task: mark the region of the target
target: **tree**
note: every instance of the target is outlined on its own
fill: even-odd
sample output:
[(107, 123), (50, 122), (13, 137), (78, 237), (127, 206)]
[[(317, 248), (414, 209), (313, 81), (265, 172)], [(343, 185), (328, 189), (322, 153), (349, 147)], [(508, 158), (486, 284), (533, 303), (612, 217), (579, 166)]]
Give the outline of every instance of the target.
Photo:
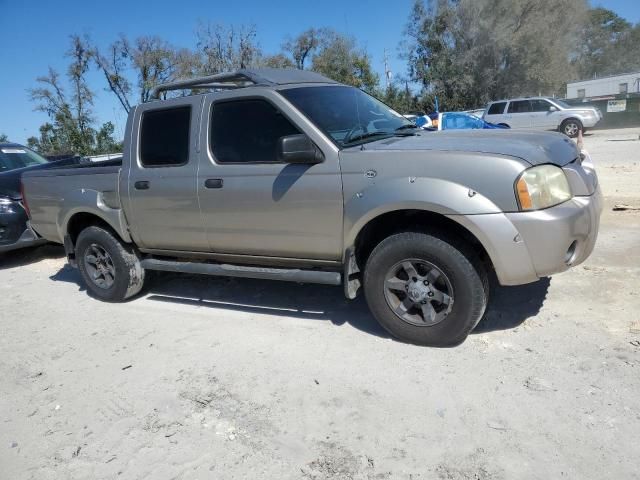
[[(582, 29), (575, 62), (577, 68), (578, 76), (585, 79), (632, 70), (639, 67), (640, 57), (637, 53), (638, 45), (638, 33), (634, 33), (640, 31), (640, 24), (635, 27), (612, 11), (601, 7), (589, 10), (587, 20)], [(634, 34), (637, 39), (633, 41)]]
[(462, 109), (480, 106), (492, 99), (516, 95), (539, 94), (555, 94), (564, 91), (566, 81), (574, 75), (570, 60), (573, 47), (578, 41), (579, 27), (586, 11), (585, 0), (540, 0), (534, 3), (527, 0), (430, 0), (426, 3), (422, 0), (418, 0), (414, 3), (407, 25), (402, 51), (407, 60), (409, 77), (422, 85), (424, 95), (437, 96), (446, 109)]
[(71, 94), (67, 94), (58, 73), (50, 67), (47, 75), (35, 79), (40, 86), (29, 90), (31, 100), (37, 103), (36, 109), (45, 113), (51, 120), (40, 127), (40, 137), (29, 137), (28, 144), (40, 152), (47, 154), (73, 154), (88, 155), (102, 152), (101, 148), (108, 144), (107, 139), (110, 135), (107, 129), (103, 134), (100, 145), (96, 145), (96, 132), (93, 127), (94, 119), (92, 115), (93, 93), (88, 86), (86, 78), (89, 68), (92, 55), (88, 39), (73, 35), (71, 39), (71, 46), (66, 55), (71, 60), (66, 75)]
[(83, 39), (76, 35), (71, 35), (71, 46), (66, 55), (71, 59), (67, 75), (71, 85), (72, 93), (70, 106), (73, 110), (73, 115), (69, 118), (76, 124), (78, 139), (74, 140), (78, 148), (87, 152), (83, 151), (80, 153), (89, 153), (90, 149), (86, 147), (91, 144), (93, 132), (90, 127), (93, 121), (91, 108), (93, 105), (93, 93), (88, 86), (86, 78), (92, 56), (88, 38)]
[(281, 53), (280, 54), (270, 55), (265, 56), (261, 57), (259, 65), (264, 67), (275, 68), (294, 68), (296, 67), (292, 60), (285, 55)]
[(62, 86), (59, 74), (50, 67), (47, 75), (39, 77), (35, 80), (42, 86), (30, 90), (30, 98), (37, 103), (36, 109), (47, 114), (53, 123), (48, 122), (40, 127), (40, 139), (32, 138), (31, 146), (40, 152), (53, 153), (76, 153), (87, 154), (89, 149), (88, 145), (81, 143), (85, 140), (78, 130), (78, 123), (73, 116), (72, 109)]
[(8, 142), (8, 136), (5, 134), (0, 134), (0, 142)]
[(337, 81), (360, 88), (369, 92), (374, 92), (378, 85), (379, 77), (372, 69), (369, 56), (365, 50), (358, 47), (354, 37), (346, 36), (328, 28), (315, 29), (311, 28), (284, 43), (282, 48), (292, 59), (297, 68), (304, 69), (309, 58), (311, 62), (311, 69)]
[(102, 127), (96, 132), (95, 141), (95, 153), (113, 153), (122, 151), (122, 142), (118, 142), (113, 138), (115, 127), (112, 122), (108, 121), (102, 125)]
[(381, 98), (382, 101), (398, 112), (405, 114), (409, 112), (415, 111), (421, 108), (418, 97), (412, 93), (407, 82), (406, 81), (403, 87), (399, 86), (396, 82), (392, 82), (385, 90)]
[(105, 54), (101, 53), (97, 47), (93, 47), (93, 57), (97, 66), (103, 73), (107, 82), (108, 90), (114, 94), (127, 114), (131, 109), (131, 104), (129, 100), (129, 96), (131, 92), (131, 83), (125, 73), (129, 67), (128, 49), (125, 48), (128, 42), (123, 35), (118, 40), (111, 44), (107, 49)]
[(287, 52), (292, 58), (296, 68), (303, 70), (305, 68), (307, 59), (317, 50), (325, 33), (326, 32), (322, 29), (311, 28), (303, 32), (293, 39), (289, 38), (283, 43), (282, 47), (283, 51)]
[(155, 86), (175, 80), (176, 70), (176, 54), (174, 49), (169, 43), (157, 36), (143, 36), (135, 39), (132, 43), (125, 40), (123, 47), (127, 57), (131, 59), (132, 66), (137, 74), (137, 85), (139, 93), (139, 99), (140, 103), (146, 102), (150, 99), (151, 91)]
[(202, 56), (201, 65), (201, 73), (208, 75), (252, 67), (259, 63), (262, 52), (256, 41), (257, 31), (254, 25), (246, 26), (242, 25), (238, 27), (232, 25), (228, 26), (208, 23), (200, 25), (196, 31), (197, 41), (196, 47), (198, 54)]

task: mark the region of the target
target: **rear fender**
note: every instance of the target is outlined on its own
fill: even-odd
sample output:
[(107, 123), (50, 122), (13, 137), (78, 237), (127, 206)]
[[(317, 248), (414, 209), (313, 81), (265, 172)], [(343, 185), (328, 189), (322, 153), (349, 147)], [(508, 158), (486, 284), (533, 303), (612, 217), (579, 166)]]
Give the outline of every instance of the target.
[(76, 214), (90, 214), (94, 215), (108, 224), (121, 238), (126, 243), (132, 243), (123, 210), (120, 208), (114, 208), (117, 204), (117, 192), (103, 192), (87, 189), (81, 189), (70, 192), (64, 199), (60, 211), (57, 224), (60, 238), (63, 239), (69, 234), (68, 227), (71, 220)]

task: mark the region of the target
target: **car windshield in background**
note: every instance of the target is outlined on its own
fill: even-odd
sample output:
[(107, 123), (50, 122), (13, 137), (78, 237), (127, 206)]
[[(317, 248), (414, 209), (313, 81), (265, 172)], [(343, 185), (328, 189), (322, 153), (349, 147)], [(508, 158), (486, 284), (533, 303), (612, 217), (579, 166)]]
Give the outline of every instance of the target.
[(0, 173), (12, 170), (48, 163), (47, 160), (31, 150), (18, 146), (4, 146), (0, 148)]
[(415, 126), (401, 115), (371, 96), (354, 87), (336, 86), (325, 86), (321, 87), (304, 87), (287, 89), (279, 92), (310, 119), (313, 123), (333, 140), (340, 147), (360, 144), (396, 135), (408, 134)]

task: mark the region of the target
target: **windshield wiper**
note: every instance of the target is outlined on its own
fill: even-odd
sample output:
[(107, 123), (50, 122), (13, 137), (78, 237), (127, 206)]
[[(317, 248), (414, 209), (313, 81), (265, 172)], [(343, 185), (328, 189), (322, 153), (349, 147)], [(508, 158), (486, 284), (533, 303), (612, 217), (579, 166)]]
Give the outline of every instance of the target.
[(344, 140), (342, 144), (350, 144), (362, 140), (369, 138), (380, 136), (393, 136), (394, 134), (393, 132), (385, 131), (374, 131), (372, 132), (366, 132), (349, 138)]
[(407, 129), (412, 128), (410, 129), (415, 129), (420, 128), (416, 125), (412, 124), (405, 124), (395, 129), (396, 132)]

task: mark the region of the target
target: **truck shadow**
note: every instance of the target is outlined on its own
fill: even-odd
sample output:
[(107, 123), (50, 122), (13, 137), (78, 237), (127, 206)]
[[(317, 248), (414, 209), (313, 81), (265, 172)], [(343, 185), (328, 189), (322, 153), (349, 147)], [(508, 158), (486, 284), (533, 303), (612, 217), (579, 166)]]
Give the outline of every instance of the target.
[[(194, 306), (202, 308), (221, 309), (252, 313), (283, 316), (303, 319), (328, 321), (337, 326), (347, 323), (363, 332), (385, 338), (390, 338), (388, 333), (380, 326), (370, 313), (362, 294), (354, 301), (345, 300), (342, 288), (316, 285), (304, 285), (285, 282), (169, 273), (152, 273), (145, 288), (146, 300)], [(512, 287), (493, 286), (491, 299), (486, 314), (473, 332), (474, 334), (514, 328), (539, 312), (545, 299), (550, 283), (550, 279), (546, 278), (531, 284)], [(66, 266), (49, 278), (55, 281), (76, 283), (81, 291), (86, 291), (77, 270)]]
[(476, 334), (499, 330), (505, 330), (517, 327), (529, 318), (537, 315), (540, 311), (546, 298), (551, 281), (548, 276), (533, 283), (516, 286), (501, 286), (494, 280), (491, 286), (491, 297), (485, 314), (472, 333)]
[(45, 244), (38, 246), (24, 248), (3, 253), (0, 253), (0, 270), (25, 266), (39, 262), (46, 259), (56, 259), (65, 257), (64, 249), (61, 245), (53, 244)]

